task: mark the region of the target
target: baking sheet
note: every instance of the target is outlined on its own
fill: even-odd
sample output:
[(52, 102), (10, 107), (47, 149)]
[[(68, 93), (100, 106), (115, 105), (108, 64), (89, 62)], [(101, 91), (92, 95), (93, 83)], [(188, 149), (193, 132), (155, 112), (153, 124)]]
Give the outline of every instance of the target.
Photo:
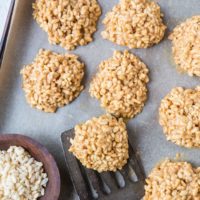
[[(106, 112), (100, 108), (98, 101), (90, 97), (88, 92), (89, 82), (96, 71), (98, 65), (101, 61), (110, 57), (115, 49), (120, 50), (126, 49), (126, 47), (121, 47), (103, 39), (100, 34), (103, 29), (102, 20), (107, 12), (119, 1), (117, 0), (99, 0), (103, 13), (98, 24), (98, 30), (94, 35), (95, 41), (86, 46), (80, 47), (71, 52), (79, 55), (86, 65), (85, 89), (78, 98), (69, 105), (59, 109), (55, 114), (45, 113), (31, 108), (26, 102), (23, 91), (21, 88), (21, 77), (19, 73), (23, 65), (31, 63), (40, 48), (46, 48), (61, 53), (67, 52), (59, 46), (53, 46), (48, 43), (46, 34), (36, 23), (32, 17), (32, 10), (31, 5), (33, 1), (29, 0), (18, 0), (7, 47), (0, 74), (0, 133), (21, 133), (32, 137), (44, 144), (54, 156), (59, 166), (62, 180), (61, 196), (61, 200), (76, 198), (73, 191), (65, 165), (60, 139), (61, 132), (69, 129), (79, 123)], [(184, 159), (196, 165), (200, 165), (199, 149), (191, 149), (182, 148), (166, 141), (162, 129), (158, 123), (158, 109), (161, 99), (175, 86), (194, 87), (200, 83), (198, 78), (191, 77), (177, 73), (171, 57), (171, 46), (170, 42), (167, 38), (168, 33), (179, 23), (187, 18), (200, 13), (200, 0), (157, 0), (165, 16), (164, 20), (168, 27), (165, 40), (153, 47), (148, 49), (131, 50), (147, 64), (150, 70), (149, 96), (145, 106), (143, 112), (133, 119), (128, 122), (128, 126), (130, 139), (134, 141), (136, 147), (140, 153), (141, 157), (147, 175), (154, 165), (159, 161), (166, 157), (175, 157), (176, 153), (181, 153)]]

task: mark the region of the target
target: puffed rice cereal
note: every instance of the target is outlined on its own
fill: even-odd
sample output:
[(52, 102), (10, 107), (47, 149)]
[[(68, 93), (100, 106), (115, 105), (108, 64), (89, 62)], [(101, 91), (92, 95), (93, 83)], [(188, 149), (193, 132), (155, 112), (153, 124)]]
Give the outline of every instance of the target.
[(24, 148), (15, 146), (11, 146), (7, 151), (1, 150), (0, 153), (0, 200), (36, 200), (45, 194), (45, 189), (48, 182), (48, 178), (46, 173), (44, 171), (42, 163), (37, 161), (27, 152), (26, 152)]

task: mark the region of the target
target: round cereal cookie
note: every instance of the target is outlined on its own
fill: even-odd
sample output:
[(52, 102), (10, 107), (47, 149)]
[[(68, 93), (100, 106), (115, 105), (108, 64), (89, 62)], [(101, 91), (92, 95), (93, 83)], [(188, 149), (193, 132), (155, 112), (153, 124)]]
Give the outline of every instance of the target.
[(172, 51), (175, 63), (176, 63), (177, 67), (177, 69), (181, 72), (188, 73), (188, 75), (193, 76), (193, 75), (200, 76), (200, 55), (199, 57), (200, 51), (200, 15), (198, 15), (188, 19), (184, 22), (177, 26), (170, 35), (169, 38), (172, 42)]
[(123, 52), (115, 51), (112, 57), (100, 63), (98, 71), (91, 82), (89, 91), (91, 96), (96, 98), (101, 101), (101, 106), (106, 109), (109, 113), (113, 114), (118, 117), (131, 118), (133, 117), (141, 111), (147, 98), (147, 88), (146, 86), (149, 80), (148, 75), (148, 70), (145, 64), (138, 58), (134, 55), (126, 51)]
[(196, 168), (193, 168), (191, 164), (186, 162), (170, 161), (172, 160), (166, 159), (155, 167), (150, 174), (146, 180), (144, 200), (190, 200), (188, 199), (195, 200), (199, 200), (200, 194), (200, 167)]
[(99, 172), (108, 171), (115, 171), (122, 168), (127, 162), (128, 156), (129, 158), (128, 151), (128, 137), (125, 124), (122, 118), (118, 119), (111, 115), (106, 114), (97, 118), (95, 117), (82, 124), (75, 126), (75, 135), (74, 139), (71, 139), (71, 146), (69, 150), (71, 152), (76, 156), (85, 167), (93, 169)]
[(23, 82), (23, 87), (27, 101), (32, 107), (42, 110), (46, 112), (55, 112), (58, 107), (61, 107), (67, 104), (77, 97), (83, 89), (83, 85), (81, 84), (84, 74), (84, 64), (78, 60), (78, 56), (71, 54), (64, 54), (64, 55), (41, 49), (34, 60), (31, 64), (25, 66), (21, 71)]
[(102, 37), (111, 41), (119, 45), (127, 46), (130, 48), (146, 48), (151, 46), (160, 42), (164, 36), (166, 28), (162, 21), (163, 14), (161, 13), (160, 8), (155, 2), (147, 0), (120, 0), (119, 4), (113, 7), (112, 11), (108, 12), (103, 22), (104, 26), (105, 24), (105, 29), (102, 33)]
[(170, 93), (166, 95), (166, 96), (161, 102), (159, 110), (159, 121), (166, 135), (167, 139), (177, 144), (177, 145), (184, 146), (189, 148), (194, 147), (200, 147), (200, 88), (199, 86), (194, 89), (184, 89), (180, 87), (172, 89)]
[(64, 49), (71, 50), (78, 46), (87, 44), (93, 40), (92, 35), (96, 31), (97, 21), (101, 13), (101, 8), (96, 0), (59, 0), (37, 0), (33, 3), (33, 7), (34, 11), (33, 14), (34, 18), (40, 26), (42, 28), (47, 32), (48, 36), (49, 42), (53, 44), (60, 44)]

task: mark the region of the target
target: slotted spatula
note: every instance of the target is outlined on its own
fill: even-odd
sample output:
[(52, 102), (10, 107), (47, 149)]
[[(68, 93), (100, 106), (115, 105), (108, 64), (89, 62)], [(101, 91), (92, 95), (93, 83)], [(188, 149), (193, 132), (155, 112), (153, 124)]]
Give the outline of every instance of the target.
[(107, 200), (140, 200), (144, 195), (144, 188), (145, 174), (138, 155), (134, 150), (133, 146), (129, 139), (129, 158), (128, 163), (124, 166), (123, 170), (115, 172), (107, 172), (99, 173), (93, 170), (88, 169), (83, 166), (76, 158), (73, 154), (68, 151), (69, 147), (71, 146), (70, 142), (70, 138), (74, 138), (74, 128), (62, 133), (61, 138), (66, 162), (73, 185), (80, 199), (81, 200), (90, 200), (94, 199)]

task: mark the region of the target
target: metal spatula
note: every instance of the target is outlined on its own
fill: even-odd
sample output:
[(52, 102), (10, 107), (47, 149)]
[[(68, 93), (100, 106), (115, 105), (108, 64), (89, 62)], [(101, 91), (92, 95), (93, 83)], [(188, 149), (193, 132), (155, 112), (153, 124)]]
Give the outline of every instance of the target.
[(143, 169), (140, 163), (139, 155), (134, 151), (133, 146), (129, 140), (129, 158), (128, 163), (124, 166), (123, 170), (115, 172), (107, 172), (99, 173), (93, 170), (90, 170), (84, 167), (76, 158), (73, 154), (68, 151), (69, 147), (71, 146), (70, 142), (70, 138), (74, 138), (74, 129), (70, 129), (62, 134), (61, 138), (65, 155), (66, 162), (72, 182), (76, 191), (79, 196), (80, 200), (90, 200), (94, 199), (107, 200), (140, 200), (144, 195), (144, 186), (145, 174)]

